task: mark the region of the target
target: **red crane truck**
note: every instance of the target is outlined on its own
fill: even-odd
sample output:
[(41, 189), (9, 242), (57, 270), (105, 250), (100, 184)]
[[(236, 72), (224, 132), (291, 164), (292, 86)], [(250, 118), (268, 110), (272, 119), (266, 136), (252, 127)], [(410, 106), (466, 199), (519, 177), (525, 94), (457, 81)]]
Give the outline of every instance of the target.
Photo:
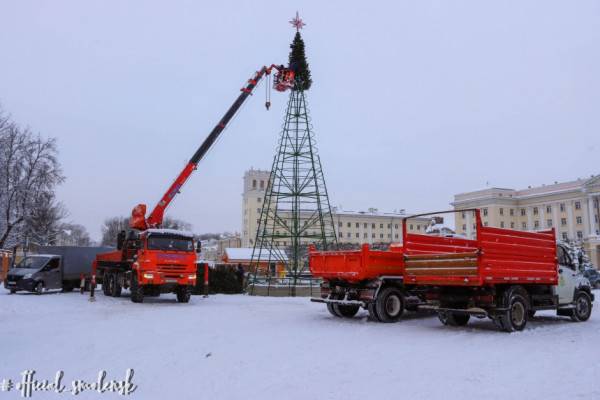
[[(116, 251), (97, 255), (93, 265), (93, 280), (102, 282), (103, 293), (108, 296), (119, 297), (123, 288), (130, 288), (132, 302), (143, 302), (144, 296), (158, 296), (162, 293), (176, 293), (178, 301), (184, 303), (189, 302), (192, 286), (196, 285), (196, 252), (200, 251), (200, 245), (195, 246), (192, 233), (161, 228), (165, 211), (205, 155), (247, 98), (251, 95), (253, 90), (263, 76), (270, 75), (273, 69), (277, 70), (273, 85), (276, 91), (286, 91), (294, 86), (294, 71), (277, 65), (263, 67), (249, 80), (246, 86), (241, 89), (241, 93), (201, 145), (149, 215), (146, 218), (146, 204), (140, 204), (134, 207), (130, 220), (130, 228), (128, 232), (123, 231), (118, 235)], [(268, 97), (266, 107), (271, 106)]]
[(408, 234), (406, 230), (406, 217), (403, 221), (403, 244), (391, 246), (389, 252), (372, 251), (365, 245), (361, 251), (349, 252), (310, 252), (310, 266), (313, 274), (324, 279), (320, 298), (312, 301), (326, 302), (330, 312), (337, 316), (354, 316), (360, 307), (367, 308), (372, 318), (385, 322), (397, 321), (405, 309), (415, 308), (436, 310), (441, 322), (448, 325), (466, 325), (471, 316), (492, 319), (498, 327), (509, 332), (524, 329), (527, 321), (539, 310), (556, 310), (558, 315), (569, 316), (575, 321), (585, 321), (590, 317), (594, 298), (589, 282), (571, 259), (567, 249), (556, 242), (554, 229), (537, 232), (526, 232), (483, 226), (478, 209), (448, 211), (416, 215), (411, 217), (458, 212), (474, 212), (476, 224), (476, 238)]

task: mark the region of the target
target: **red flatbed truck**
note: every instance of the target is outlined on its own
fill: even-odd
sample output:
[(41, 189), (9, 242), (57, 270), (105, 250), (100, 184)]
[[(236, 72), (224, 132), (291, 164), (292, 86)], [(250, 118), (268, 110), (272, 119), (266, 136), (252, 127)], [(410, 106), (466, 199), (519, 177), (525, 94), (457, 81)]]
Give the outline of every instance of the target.
[(569, 316), (576, 321), (585, 321), (591, 315), (593, 296), (589, 282), (570, 259), (567, 249), (556, 243), (554, 230), (535, 232), (526, 232), (483, 226), (478, 209), (448, 211), (416, 215), (411, 217), (458, 212), (474, 212), (476, 222), (476, 239), (453, 236), (438, 236), (406, 233), (406, 219), (403, 220), (403, 244), (392, 244), (389, 251), (373, 251), (365, 244), (360, 251), (336, 251), (319, 252), (311, 248), (309, 266), (314, 276), (323, 278), (321, 297), (311, 300), (325, 303), (332, 314), (339, 317), (353, 317), (361, 307), (367, 309), (372, 319), (387, 322), (397, 321), (405, 309), (428, 309), (437, 311), (440, 320), (446, 325), (466, 325), (471, 315), (480, 318), (490, 317), (501, 329), (508, 331), (523, 330), (528, 319), (539, 310), (556, 310), (558, 315)]

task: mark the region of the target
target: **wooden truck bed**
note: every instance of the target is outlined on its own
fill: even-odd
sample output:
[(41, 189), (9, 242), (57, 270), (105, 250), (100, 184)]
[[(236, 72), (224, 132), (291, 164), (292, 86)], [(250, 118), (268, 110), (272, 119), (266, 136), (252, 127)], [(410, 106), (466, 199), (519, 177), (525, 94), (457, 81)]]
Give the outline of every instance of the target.
[(402, 248), (398, 246), (392, 246), (390, 250), (386, 251), (376, 250), (370, 250), (368, 245), (364, 244), (360, 250), (340, 251), (315, 251), (313, 247), (309, 253), (309, 264), (311, 272), (315, 277), (319, 277), (330, 280), (341, 280), (349, 282), (357, 282), (382, 276), (402, 276), (404, 272), (404, 265)]
[(498, 284), (558, 284), (555, 235), (554, 230), (535, 232), (525, 232), (499, 228), (485, 227), (478, 223), (477, 238), (476, 240), (409, 234), (404, 235), (405, 284), (430, 285), (452, 285), (475, 286)]

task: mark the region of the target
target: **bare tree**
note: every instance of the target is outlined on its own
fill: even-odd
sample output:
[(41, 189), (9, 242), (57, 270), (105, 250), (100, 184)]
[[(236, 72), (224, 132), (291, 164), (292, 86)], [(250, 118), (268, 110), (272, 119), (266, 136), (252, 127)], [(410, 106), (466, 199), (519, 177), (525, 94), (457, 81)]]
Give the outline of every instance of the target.
[(38, 245), (56, 245), (59, 237), (62, 233), (62, 221), (68, 214), (63, 204), (56, 201), (54, 194), (49, 192), (45, 192), (35, 197), (34, 202), (30, 211), (21, 230), (26, 240)]
[(43, 139), (39, 135), (35, 135), (28, 129), (22, 129), (0, 110), (0, 248), (4, 248), (21, 240), (23, 234), (31, 231), (32, 227), (26, 227), (27, 223), (35, 220), (39, 206), (48, 209), (53, 207), (49, 201), (54, 201), (54, 188), (64, 180), (57, 157), (56, 139)]
[(63, 223), (60, 227), (60, 231), (56, 241), (56, 245), (81, 246), (90, 246), (92, 242), (90, 238), (89, 234), (84, 226), (78, 224), (70, 223)]
[(191, 231), (193, 226), (189, 223), (182, 220), (166, 216), (163, 221), (162, 227), (166, 229), (172, 229), (186, 231)]

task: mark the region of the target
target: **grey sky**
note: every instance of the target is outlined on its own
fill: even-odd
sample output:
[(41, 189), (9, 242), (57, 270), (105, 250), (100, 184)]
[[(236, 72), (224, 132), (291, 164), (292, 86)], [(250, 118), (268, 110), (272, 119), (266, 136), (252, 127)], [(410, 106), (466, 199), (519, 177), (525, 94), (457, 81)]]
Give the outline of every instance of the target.
[[(387, 211), (403, 208), (413, 212), (447, 208), (454, 193), (492, 186), (519, 188), (600, 173), (600, 74), (600, 2), (596, 1), (418, 1), (360, 2), (338, 1), (267, 2), (131, 1), (1, 1), (0, 45), (4, 56), (0, 66), (0, 103), (15, 119), (48, 136), (57, 137), (67, 180), (58, 193), (70, 212), (70, 219), (86, 226), (97, 239), (103, 218), (128, 214), (137, 202), (153, 205), (237, 95), (245, 80), (261, 65), (286, 62), (293, 31), (288, 22), (298, 8), (307, 25), (303, 32), (314, 84), (307, 95), (332, 203), (354, 211), (374, 207)], [(242, 174), (248, 167), (270, 168), (287, 97), (274, 92), (271, 111), (264, 111), (264, 88), (262, 84), (203, 162), (169, 210), (170, 215), (190, 221), (197, 232), (240, 230)]]

